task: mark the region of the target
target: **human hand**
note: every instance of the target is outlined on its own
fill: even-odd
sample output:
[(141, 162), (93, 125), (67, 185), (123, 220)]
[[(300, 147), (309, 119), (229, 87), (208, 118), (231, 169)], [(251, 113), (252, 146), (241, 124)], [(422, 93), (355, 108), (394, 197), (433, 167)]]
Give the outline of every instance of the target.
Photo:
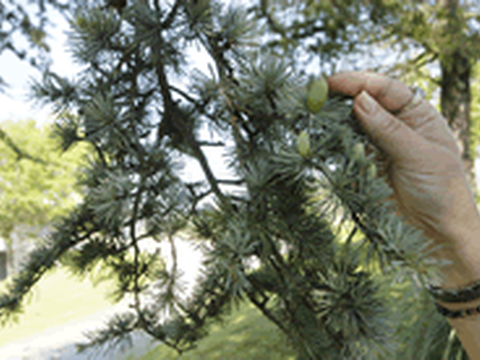
[[(425, 235), (437, 243), (450, 247), (437, 251), (436, 256), (448, 259), (454, 262), (444, 283), (455, 287), (479, 279), (477, 263), (480, 259), (472, 257), (471, 253), (473, 244), (479, 254), (480, 246), (472, 243), (472, 233), (480, 238), (480, 217), (464, 171), (460, 152), (453, 134), (450, 130), (446, 121), (431, 104), (422, 99), (417, 103), (411, 103), (414, 95), (408, 86), (398, 80), (374, 73), (366, 72), (339, 72), (328, 79), (330, 93), (340, 93), (354, 97), (354, 112), (371, 141), (381, 151), (376, 153), (376, 157), (379, 162), (379, 176), (385, 175), (389, 184), (394, 192), (390, 198), (396, 202), (397, 208), (406, 218), (409, 223), (423, 231)], [(369, 98), (373, 101), (369, 110), (367, 108)], [(361, 94), (363, 90), (371, 96)]]

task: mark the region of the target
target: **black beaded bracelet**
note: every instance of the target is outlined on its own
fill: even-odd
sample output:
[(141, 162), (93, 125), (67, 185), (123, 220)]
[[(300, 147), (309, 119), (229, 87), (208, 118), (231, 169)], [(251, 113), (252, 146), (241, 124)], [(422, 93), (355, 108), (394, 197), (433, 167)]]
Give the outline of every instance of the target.
[(436, 307), (439, 313), (443, 315), (444, 316), (451, 318), (463, 318), (467, 316), (478, 314), (480, 314), (480, 306), (478, 306), (474, 308), (459, 310), (454, 311), (447, 309), (444, 307), (435, 302)]
[(469, 302), (476, 299), (480, 298), (480, 280), (478, 282), (458, 290), (446, 290), (439, 287), (434, 287), (429, 285), (425, 286), (435, 299), (445, 302), (450, 302), (454, 303), (463, 302)]

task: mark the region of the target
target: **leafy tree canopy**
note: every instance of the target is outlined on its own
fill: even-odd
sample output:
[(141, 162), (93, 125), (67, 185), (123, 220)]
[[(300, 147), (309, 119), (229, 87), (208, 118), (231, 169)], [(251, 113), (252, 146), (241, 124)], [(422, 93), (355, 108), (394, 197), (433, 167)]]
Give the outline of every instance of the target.
[(66, 213), (79, 200), (81, 189), (76, 185), (76, 180), (79, 175), (79, 165), (84, 163), (87, 152), (87, 146), (82, 144), (65, 153), (62, 152), (57, 141), (51, 137), (52, 131), (52, 126), (38, 127), (33, 120), (18, 122), (3, 122), (0, 126), (5, 129), (19, 146), (33, 158), (29, 158), (16, 152), (6, 142), (0, 142), (0, 235), (7, 239), (14, 226), (18, 224), (39, 225), (46, 225), (58, 216)]

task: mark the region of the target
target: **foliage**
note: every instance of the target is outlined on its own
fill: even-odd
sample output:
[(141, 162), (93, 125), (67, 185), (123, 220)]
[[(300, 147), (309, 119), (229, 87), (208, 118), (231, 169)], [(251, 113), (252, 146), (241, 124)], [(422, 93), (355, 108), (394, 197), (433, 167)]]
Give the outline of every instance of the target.
[(18, 122), (5, 122), (0, 125), (6, 130), (18, 145), (29, 154), (35, 154), (37, 161), (23, 157), (4, 142), (0, 142), (0, 156), (1, 160), (0, 175), (0, 234), (4, 239), (9, 239), (10, 233), (17, 224), (45, 226), (50, 223), (57, 217), (66, 214), (80, 199), (80, 190), (75, 184), (82, 163), (86, 154), (86, 146), (82, 144), (72, 151), (62, 154), (56, 141), (50, 137), (51, 131), (49, 127), (38, 128), (34, 120)]
[(366, 49), (371, 45), (388, 47), (391, 52), (394, 48), (401, 54), (413, 49), (417, 50), (415, 57), (389, 64), (381, 63), (380, 68), (397, 75), (419, 71), (426, 65), (438, 60), (443, 63), (451, 61), (451, 56), (460, 45), (462, 54), (473, 66), (480, 56), (478, 25), (480, 21), (479, 10), (479, 3), (475, 1), (464, 3), (453, 1), (448, 3), (450, 8), (446, 7), (444, 2), (420, 2), (381, 0), (370, 1), (358, 0), (341, 0), (331, 1), (315, 0), (305, 1), (263, 0), (253, 7), (259, 19), (263, 19), (275, 35), (267, 44), (286, 56), (304, 55), (301, 59), (311, 62), (313, 57), (320, 57), (322, 65), (337, 60), (347, 58), (351, 60), (360, 53), (364, 58)]
[[(392, 287), (412, 278), (417, 293), (408, 300), (416, 301), (424, 291), (420, 285), (428, 278), (435, 281), (437, 265), (429, 256), (432, 244), (395, 214), (394, 205), (385, 199), (392, 193), (384, 178), (375, 177), (374, 154), (365, 155), (364, 146), (371, 146), (351, 111), (351, 99), (330, 97), (319, 111), (313, 114), (306, 105), (308, 76), (303, 75), (293, 62), (262, 45), (261, 28), (255, 21), (255, 13), (241, 7), (225, 7), (213, 0), (190, 1), (178, 0), (171, 4), (143, 1), (131, 2), (120, 12), (88, 2), (71, 17), (70, 50), (84, 69), (76, 78), (61, 78), (49, 69), (33, 88), (38, 99), (54, 104), (58, 112), (57, 133), (65, 150), (78, 143), (90, 143), (95, 153), (81, 182), (87, 191), (83, 202), (56, 224), (56, 231), (33, 251), (25, 267), (0, 298), (0, 314), (4, 322), (21, 309), (24, 297), (34, 285), (59, 259), (75, 273), (84, 274), (98, 270), (117, 282), (114, 294), (118, 300), (127, 296), (132, 301), (131, 310), (112, 318), (106, 328), (90, 334), (88, 343), (79, 345), (79, 350), (125, 341), (138, 328), (181, 353), (193, 348), (207, 333), (210, 325), (224, 318), (237, 304), (248, 300), (286, 336), (298, 359), (384, 359), (398, 353), (408, 342), (409, 332), (395, 332), (400, 320), (392, 299)], [(175, 234), (187, 230), (205, 253), (204, 267), (192, 296), (184, 299), (175, 261), (169, 270), (158, 253), (142, 251), (139, 244), (147, 238), (168, 242), (176, 259)], [(217, 177), (205, 154), (205, 147), (214, 146), (224, 151), (232, 174), (228, 179)], [(208, 75), (192, 69), (186, 54), (192, 45), (204, 50), (212, 64)], [(204, 178), (196, 182), (186, 181), (178, 171), (187, 159), (199, 162)], [(296, 141), (302, 130), (308, 132), (311, 152), (306, 157), (298, 153)], [(335, 232), (331, 223), (338, 217), (355, 225), (343, 238)], [(323, 48), (326, 57), (336, 51)], [(433, 335), (424, 341), (431, 344)]]
[(298, 64), (310, 64), (318, 58), (322, 67), (333, 64), (347, 53), (353, 55), (362, 51), (362, 45), (365, 41), (365, 34), (371, 31), (373, 22), (376, 18), (379, 7), (370, 5), (367, 1), (343, 0), (336, 1), (320, 0), (301, 1), (297, 0), (288, 1), (280, 0), (264, 0), (254, 3), (252, 9), (258, 20), (265, 24), (270, 31), (266, 45), (282, 56), (286, 56)]

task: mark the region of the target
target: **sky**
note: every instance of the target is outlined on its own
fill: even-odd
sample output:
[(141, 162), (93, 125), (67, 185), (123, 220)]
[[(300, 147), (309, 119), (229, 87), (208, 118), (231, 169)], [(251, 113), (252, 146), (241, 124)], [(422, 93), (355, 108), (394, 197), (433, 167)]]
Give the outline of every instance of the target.
[[(16, 121), (28, 119), (34, 119), (40, 124), (52, 123), (52, 118), (49, 106), (41, 105), (28, 101), (30, 79), (40, 79), (40, 73), (24, 61), (19, 61), (17, 57), (7, 50), (0, 55), (0, 64), (1, 74), (9, 85), (5, 92), (0, 94), (0, 122), (7, 120), (12, 120)], [(48, 40), (51, 47), (51, 57), (53, 61), (53, 68), (61, 75), (73, 76), (79, 69), (72, 60), (68, 52), (66, 31), (68, 30), (68, 25), (64, 17), (55, 11), (51, 17), (53, 25), (49, 30), (50, 37)], [(217, 148), (205, 148), (206, 154), (212, 165), (212, 169), (217, 176), (224, 178), (229, 177), (223, 158), (223, 153)], [(208, 73), (208, 56), (192, 48), (191, 59), (195, 59), (195, 67), (204, 73)], [(199, 165), (190, 161), (184, 171), (189, 180), (194, 181), (203, 177)], [(337, 71), (351, 69), (351, 64), (343, 61), (338, 64)], [(249, 0), (228, 0), (223, 3), (241, 4)], [(480, 160), (475, 160), (475, 173), (480, 175)], [(369, 68), (372, 64), (364, 63), (365, 68)], [(480, 182), (477, 175), (477, 186), (480, 186)], [(20, 37), (19, 43), (23, 41)], [(19, 0), (24, 2), (27, 0)]]
[[(20, 61), (11, 51), (4, 51), (0, 56), (0, 63), (1, 75), (9, 86), (3, 94), (0, 94), (0, 121), (11, 120), (17, 121), (31, 118), (42, 124), (52, 122), (52, 118), (48, 107), (38, 106), (28, 101), (29, 87), (30, 80), (34, 78), (38, 80), (41, 78), (40, 73), (35, 69), (26, 61)], [(53, 25), (48, 28), (49, 33), (48, 42), (51, 47), (51, 55), (54, 67), (60, 74), (67, 74), (76, 72), (75, 67), (65, 48), (66, 40), (66, 36), (65, 32), (68, 28), (68, 24), (62, 16), (56, 11), (52, 13), (52, 21)], [(15, 42), (25, 47), (26, 41), (21, 37), (16, 36)]]

